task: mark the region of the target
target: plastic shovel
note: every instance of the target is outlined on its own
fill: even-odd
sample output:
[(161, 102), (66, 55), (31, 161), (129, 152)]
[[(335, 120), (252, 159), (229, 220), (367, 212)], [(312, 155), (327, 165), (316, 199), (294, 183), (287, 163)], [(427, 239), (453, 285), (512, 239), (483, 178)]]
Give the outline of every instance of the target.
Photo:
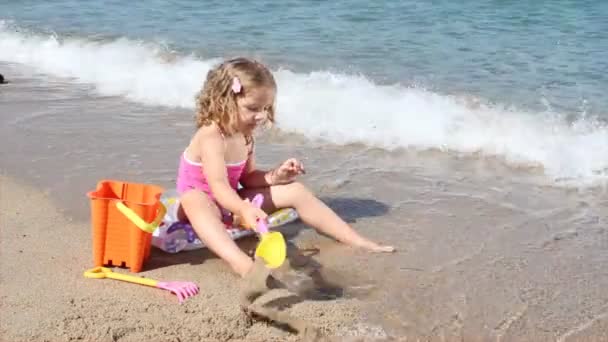
[[(282, 265), (286, 258), (286, 249), (287, 249), (285, 240), (283, 236), (280, 232), (269, 232), (268, 223), (264, 220), (259, 220), (257, 224), (256, 230), (260, 238), (260, 242), (256, 248), (255, 255), (261, 257), (269, 268), (277, 268)], [(262, 194), (257, 194), (252, 200), (252, 204), (257, 207), (261, 208), (264, 198)]]
[(163, 289), (171, 292), (177, 295), (179, 302), (182, 303), (185, 299), (198, 294), (199, 288), (195, 283), (191, 282), (174, 281), (166, 282), (158, 281), (150, 279), (117, 273), (114, 273), (111, 269), (103, 267), (95, 267), (95, 268), (85, 271), (83, 275), (87, 278), (100, 279), (108, 278), (144, 285)]

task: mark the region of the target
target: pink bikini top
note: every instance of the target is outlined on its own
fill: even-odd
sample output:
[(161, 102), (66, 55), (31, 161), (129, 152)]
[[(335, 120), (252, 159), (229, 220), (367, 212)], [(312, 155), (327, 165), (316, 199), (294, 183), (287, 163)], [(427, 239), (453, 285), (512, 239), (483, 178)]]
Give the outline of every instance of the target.
[[(211, 193), (211, 189), (208, 183), (201, 163), (193, 162), (186, 157), (186, 151), (184, 151), (181, 156), (177, 178), (177, 190), (179, 194), (191, 189), (196, 189), (205, 192), (211, 199), (215, 199)], [(238, 190), (239, 181), (246, 166), (247, 160), (240, 161), (242, 162), (226, 164), (227, 170), (227, 175), (230, 186), (235, 190)], [(249, 153), (250, 156), (254, 146)]]

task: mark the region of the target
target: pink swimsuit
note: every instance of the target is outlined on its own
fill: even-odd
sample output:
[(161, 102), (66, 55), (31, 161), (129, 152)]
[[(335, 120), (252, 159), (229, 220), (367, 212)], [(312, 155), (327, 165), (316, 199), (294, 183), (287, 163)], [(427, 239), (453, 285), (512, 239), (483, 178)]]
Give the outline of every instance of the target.
[[(213, 195), (210, 187), (207, 181), (202, 168), (202, 164), (194, 162), (188, 159), (185, 152), (181, 155), (177, 179), (177, 192), (181, 194), (189, 190), (194, 189), (201, 191), (207, 194), (209, 198), (216, 202), (222, 213), (224, 222), (228, 225), (231, 224), (231, 214), (225, 209), (220, 206), (215, 199)], [(230, 186), (236, 191), (238, 188), (239, 180), (245, 168), (247, 160), (234, 164), (227, 164), (227, 175)]]
[[(186, 156), (184, 151), (180, 159), (177, 181), (177, 191), (181, 194), (190, 189), (196, 189), (204, 192), (212, 199), (214, 199), (209, 185), (204, 174), (201, 163), (197, 163), (189, 160)], [(239, 180), (246, 165), (246, 160), (233, 164), (227, 164), (227, 173), (229, 184), (233, 189), (238, 190), (238, 186)]]

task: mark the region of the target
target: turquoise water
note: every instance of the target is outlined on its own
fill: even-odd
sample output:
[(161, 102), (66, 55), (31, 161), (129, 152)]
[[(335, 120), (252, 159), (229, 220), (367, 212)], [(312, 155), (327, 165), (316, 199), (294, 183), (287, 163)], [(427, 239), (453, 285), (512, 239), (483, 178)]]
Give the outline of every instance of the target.
[(280, 2), (193, 1), (189, 0), (135, 2), (62, 0), (50, 2), (36, 1), (0, 1), (0, 61), (28, 65), (50, 75), (71, 78), (74, 82), (91, 84), (100, 95), (118, 95), (145, 104), (192, 108), (192, 99), (206, 71), (221, 58), (242, 55), (255, 56), (272, 66), (280, 86), (278, 102), (282, 129), (341, 144), (356, 142), (389, 149), (400, 147), (443, 150), (499, 156), (511, 164), (541, 166), (553, 180), (576, 179), (586, 182), (608, 177), (608, 98), (603, 94), (608, 87), (608, 1), (584, 1), (519, 2), (509, 1), (432, 1), (338, 2), (293, 0)]
[(90, 2), (65, 0), (49, 2), (42, 1), (6, 2), (0, 5), (0, 17), (37, 29), (52, 30), (61, 34), (93, 36), (127, 37), (162, 42), (185, 53), (193, 51), (205, 57), (241, 54), (257, 55), (276, 64), (303, 71), (324, 70), (347, 73), (361, 73), (378, 82), (414, 84), (442, 92), (468, 92), (499, 102), (540, 108), (547, 106), (576, 113), (582, 110), (600, 115), (608, 115), (608, 101), (602, 92), (608, 85), (608, 1), (553, 1), (549, 2), (479, 1), (451, 2), (389, 1), (373, 4), (366, 1), (346, 2), (302, 1), (257, 1), (253, 2), (219, 1), (200, 2), (191, 0), (138, 2), (100, 1)]

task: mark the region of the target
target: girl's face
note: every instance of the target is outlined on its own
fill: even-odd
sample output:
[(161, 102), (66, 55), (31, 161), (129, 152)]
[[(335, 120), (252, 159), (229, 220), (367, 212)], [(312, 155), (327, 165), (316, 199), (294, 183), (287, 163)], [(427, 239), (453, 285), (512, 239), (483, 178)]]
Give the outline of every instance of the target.
[(275, 89), (268, 87), (259, 87), (248, 89), (246, 96), (237, 98), (237, 102), (239, 113), (239, 117), (242, 131), (249, 133), (253, 131), (258, 125), (264, 123), (268, 118), (268, 111), (274, 102), (275, 94)]

